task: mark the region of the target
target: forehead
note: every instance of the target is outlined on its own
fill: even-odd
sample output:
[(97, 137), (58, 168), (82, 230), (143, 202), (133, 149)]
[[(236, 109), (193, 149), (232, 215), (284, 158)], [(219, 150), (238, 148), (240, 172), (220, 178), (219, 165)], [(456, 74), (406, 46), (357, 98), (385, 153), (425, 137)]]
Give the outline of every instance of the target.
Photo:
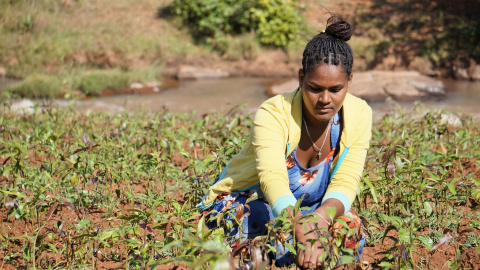
[(307, 81), (311, 81), (316, 83), (321, 82), (329, 82), (336, 83), (334, 82), (340, 83), (344, 83), (348, 81), (344, 67), (340, 65), (321, 64), (312, 70), (305, 74), (305, 78)]

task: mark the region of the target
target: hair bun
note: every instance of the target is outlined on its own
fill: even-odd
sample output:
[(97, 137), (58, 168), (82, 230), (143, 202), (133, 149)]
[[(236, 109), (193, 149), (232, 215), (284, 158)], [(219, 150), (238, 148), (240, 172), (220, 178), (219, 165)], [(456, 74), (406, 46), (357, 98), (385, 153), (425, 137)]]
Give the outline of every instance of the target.
[(347, 22), (343, 20), (340, 16), (336, 15), (332, 15), (327, 21), (327, 29), (326, 27), (325, 33), (335, 38), (346, 42), (350, 39), (353, 34), (353, 27)]

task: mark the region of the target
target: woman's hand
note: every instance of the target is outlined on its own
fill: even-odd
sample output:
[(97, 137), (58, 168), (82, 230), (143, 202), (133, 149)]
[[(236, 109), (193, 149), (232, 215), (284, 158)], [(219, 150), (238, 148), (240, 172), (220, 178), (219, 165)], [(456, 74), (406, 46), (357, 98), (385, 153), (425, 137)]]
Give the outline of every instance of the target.
[[(320, 236), (318, 231), (312, 231), (318, 228), (327, 228), (328, 225), (322, 221), (317, 223), (310, 221), (311, 222), (298, 223), (295, 228), (295, 233), (296, 241), (306, 246), (305, 251), (297, 246), (297, 265), (302, 269), (319, 269), (323, 266), (323, 262), (318, 259), (320, 255), (325, 251), (321, 244), (319, 240)], [(316, 239), (317, 241), (311, 241)]]
[[(294, 222), (295, 226), (295, 237), (297, 242), (302, 244), (306, 247), (305, 251), (297, 247), (297, 266), (303, 269), (320, 269), (324, 263), (318, 260), (318, 257), (324, 252), (324, 248), (321, 245), (320, 241), (310, 241), (320, 238), (319, 234), (322, 233), (315, 229), (328, 229), (327, 218), (329, 223), (330, 223), (344, 213), (344, 206), (339, 200), (331, 198), (325, 201), (315, 212), (322, 217), (310, 218), (310, 220), (314, 219), (315, 221), (306, 222), (307, 218), (302, 215), (301, 211), (298, 211), (295, 215), (292, 207), (285, 208)], [(336, 209), (333, 220), (328, 216), (326, 211), (330, 206)], [(312, 248), (312, 242), (314, 243)]]

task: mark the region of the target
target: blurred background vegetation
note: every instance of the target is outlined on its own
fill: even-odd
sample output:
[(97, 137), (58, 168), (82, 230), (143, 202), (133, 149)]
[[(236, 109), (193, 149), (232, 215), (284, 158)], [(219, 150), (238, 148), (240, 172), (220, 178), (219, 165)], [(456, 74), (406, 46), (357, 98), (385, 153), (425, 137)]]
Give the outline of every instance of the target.
[(421, 0), (250, 0), (199, 1), (191, 0), (143, 0), (139, 1), (117, 0), (6, 0), (0, 2), (0, 64), (5, 70), (4, 77), (22, 79), (20, 83), (9, 86), (7, 90), (29, 97), (48, 97), (71, 96), (76, 91), (86, 95), (97, 95), (106, 88), (120, 89), (132, 82), (143, 82), (157, 80), (170, 75), (166, 70), (184, 62), (194, 62), (199, 58), (207, 66), (213, 62), (251, 60), (266, 50), (279, 49), (284, 51), (292, 63), (298, 63), (304, 46), (311, 36), (324, 29), (328, 15), (326, 8), (342, 16), (355, 26), (355, 35), (349, 43), (355, 53), (355, 70), (386, 69), (414, 69), (430, 75), (449, 77), (454, 66), (468, 68), (480, 61), (480, 17), (476, 15), (480, 9), (480, 0), (461, 0), (457, 1), (435, 0), (426, 2)]

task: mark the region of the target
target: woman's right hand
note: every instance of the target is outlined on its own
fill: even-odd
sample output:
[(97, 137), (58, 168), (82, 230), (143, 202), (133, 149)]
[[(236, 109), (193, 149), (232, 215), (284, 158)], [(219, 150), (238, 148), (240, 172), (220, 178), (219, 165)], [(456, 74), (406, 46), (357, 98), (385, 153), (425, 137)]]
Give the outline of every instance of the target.
[[(324, 252), (324, 250), (321, 245), (320, 241), (314, 241), (310, 241), (312, 240), (319, 239), (318, 232), (312, 231), (316, 228), (320, 228), (328, 224), (320, 224), (324, 222), (319, 222), (316, 224), (312, 221), (308, 222), (298, 222), (295, 228), (295, 237), (297, 242), (303, 244), (307, 248), (304, 250), (297, 246), (297, 265), (302, 269), (321, 269), (323, 265), (322, 261), (318, 260), (319, 256)], [(312, 248), (312, 242), (314, 243)], [(327, 226), (324, 227), (327, 228)]]

